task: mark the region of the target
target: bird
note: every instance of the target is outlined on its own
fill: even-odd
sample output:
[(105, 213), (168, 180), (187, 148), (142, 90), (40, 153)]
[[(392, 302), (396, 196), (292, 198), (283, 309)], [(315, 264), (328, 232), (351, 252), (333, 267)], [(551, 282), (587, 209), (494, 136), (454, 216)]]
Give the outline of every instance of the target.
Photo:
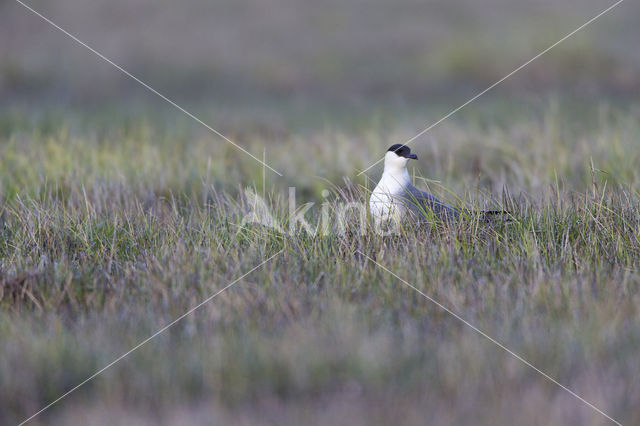
[[(426, 192), (420, 190), (413, 185), (407, 167), (408, 161), (418, 159), (417, 155), (411, 152), (409, 146), (402, 144), (394, 144), (388, 148), (384, 160), (384, 170), (380, 180), (370, 196), (369, 205), (370, 211), (376, 225), (393, 223), (398, 224), (411, 217), (416, 221), (428, 221), (434, 219), (439, 219), (445, 221), (453, 221), (459, 219), (461, 215), (472, 214), (468, 210), (459, 208), (445, 202)], [(480, 211), (485, 220), (492, 215), (508, 213), (504, 211)]]

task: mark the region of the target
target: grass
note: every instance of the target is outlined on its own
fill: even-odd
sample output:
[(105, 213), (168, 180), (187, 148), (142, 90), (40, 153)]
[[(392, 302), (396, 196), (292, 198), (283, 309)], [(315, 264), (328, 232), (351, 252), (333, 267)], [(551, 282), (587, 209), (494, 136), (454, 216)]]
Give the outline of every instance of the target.
[(350, 224), (346, 232), (321, 235), (279, 233), (259, 225), (239, 226), (252, 206), (242, 195), (246, 185), (265, 195), (276, 219), (287, 227), (287, 186), (297, 186), (297, 205), (316, 202), (305, 218), (318, 224), (323, 202), (334, 212), (344, 201), (365, 201), (372, 182), (354, 177), (393, 141), (402, 140), (448, 105), (401, 110), (387, 118), (386, 112), (366, 111), (348, 125), (304, 126), (281, 135), (267, 122), (252, 128), (253, 118), (237, 118), (229, 133), (255, 154), (266, 147), (267, 161), (286, 176), (268, 175), (264, 188), (260, 165), (180, 119), (153, 115), (67, 111), (41, 114), (7, 111), (0, 130), (0, 423), (20, 422), (178, 316), (281, 249), (282, 254), (34, 420), (34, 424), (145, 423), (297, 423), (414, 424), (604, 424), (606, 419), (426, 300), (357, 252), (366, 253), (624, 424), (636, 424), (640, 392), (640, 281), (637, 276), (640, 254), (638, 106), (603, 102), (593, 108), (559, 99), (524, 105), (513, 100), (493, 99), (487, 108), (473, 108), (438, 128), (417, 144), (416, 182), (451, 200), (454, 192), (468, 205), (508, 208), (513, 220), (488, 224), (471, 217), (450, 226), (440, 224), (385, 237)]

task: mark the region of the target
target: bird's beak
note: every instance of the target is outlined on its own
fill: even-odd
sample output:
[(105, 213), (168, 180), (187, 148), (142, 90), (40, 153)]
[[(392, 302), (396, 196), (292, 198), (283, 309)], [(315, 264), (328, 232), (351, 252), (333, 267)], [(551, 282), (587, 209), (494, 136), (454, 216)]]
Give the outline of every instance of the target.
[(410, 154), (408, 158), (411, 159), (418, 159), (417, 155), (415, 154)]

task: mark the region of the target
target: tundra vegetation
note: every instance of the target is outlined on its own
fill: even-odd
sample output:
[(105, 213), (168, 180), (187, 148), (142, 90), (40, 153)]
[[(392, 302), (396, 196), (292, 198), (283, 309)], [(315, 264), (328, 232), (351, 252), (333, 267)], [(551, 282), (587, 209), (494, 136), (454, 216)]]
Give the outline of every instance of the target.
[[(289, 233), (289, 187), (295, 187), (297, 209), (313, 201), (303, 218), (314, 227), (347, 203), (364, 203), (380, 174), (380, 165), (357, 178), (357, 172), (382, 156), (390, 143), (406, 140), (426, 118), (439, 118), (450, 105), (372, 106), (351, 112), (314, 105), (279, 106), (284, 121), (260, 120), (230, 109), (200, 111), (203, 115), (235, 119), (226, 134), (284, 174), (280, 177), (180, 115), (137, 109), (63, 110), (4, 107), (0, 124), (0, 424), (20, 422), (177, 317), (273, 255), (281, 254), (33, 420), (35, 424), (135, 423), (414, 424), (604, 424), (604, 417), (442, 310), (363, 256), (369, 256), (624, 424), (637, 424), (640, 401), (640, 218), (638, 210), (640, 107), (632, 102), (585, 101), (531, 96), (528, 101), (506, 97), (486, 98), (482, 108), (469, 108), (414, 143), (420, 159), (411, 165), (416, 185), (458, 205), (509, 210), (509, 220), (487, 223), (471, 216), (456, 223), (406, 228), (386, 237), (370, 231), (371, 222), (347, 222), (342, 232), (309, 232), (298, 225)], [(256, 211), (248, 192), (260, 197), (282, 229), (244, 220)]]

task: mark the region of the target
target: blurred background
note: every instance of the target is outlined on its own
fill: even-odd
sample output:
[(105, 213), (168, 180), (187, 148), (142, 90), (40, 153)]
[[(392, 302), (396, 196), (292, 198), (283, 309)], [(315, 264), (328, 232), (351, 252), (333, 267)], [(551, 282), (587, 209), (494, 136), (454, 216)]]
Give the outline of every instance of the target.
[[(60, 0), (56, 1), (28, 0), (28, 4), (158, 90), (179, 102), (200, 101), (215, 103), (261, 99), (311, 100), (317, 102), (403, 101), (424, 103), (431, 96), (465, 96), (485, 88), (613, 3), (613, 0), (450, 0), (446, 1), (404, 0), (330, 0), (319, 2), (299, 0), (189, 0), (180, 2), (164, 0)], [(14, 1), (4, 0), (0, 2), (0, 99), (5, 103), (20, 100), (77, 104), (152, 97), (146, 90)], [(640, 87), (640, 25), (640, 3), (627, 1), (507, 81), (500, 91), (555, 91), (590, 96), (638, 94)]]

